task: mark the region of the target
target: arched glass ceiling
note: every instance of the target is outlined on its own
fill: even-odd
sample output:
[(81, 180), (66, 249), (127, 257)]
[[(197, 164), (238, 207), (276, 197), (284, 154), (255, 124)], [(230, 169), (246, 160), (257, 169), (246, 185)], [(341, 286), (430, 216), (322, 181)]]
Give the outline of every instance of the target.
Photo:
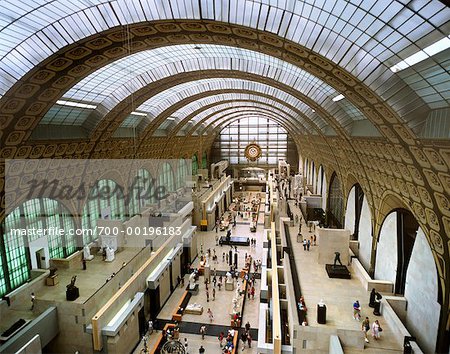
[(230, 90), (245, 90), (262, 93), (266, 95), (275, 97), (297, 108), (301, 111), (308, 115), (307, 111), (312, 113), (312, 109), (306, 104), (295, 97), (279, 89), (259, 82), (247, 80), (230, 78), (222, 78), (218, 79), (205, 79), (188, 82), (174, 86), (157, 94), (139, 106), (135, 111), (148, 113), (146, 118), (133, 115), (126, 118), (120, 127), (128, 126), (133, 121), (139, 120), (139, 122), (145, 119), (151, 121), (152, 117), (156, 117), (166, 110), (180, 101), (198, 94), (211, 91)]
[[(218, 125), (230, 118), (245, 115), (264, 115), (276, 118), (286, 126), (291, 128), (292, 131), (296, 131), (304, 134), (305, 130), (304, 127), (309, 125), (297, 122), (284, 111), (272, 106), (268, 106), (262, 103), (244, 102), (237, 101), (234, 103), (225, 103), (208, 109), (199, 114), (197, 117), (201, 117), (200, 119), (196, 119), (196, 123), (191, 122), (183, 127), (178, 131), (178, 135), (198, 134), (206, 128), (210, 131), (214, 131)], [(317, 134), (313, 127), (306, 130), (313, 134)]]
[[(161, 1), (155, 0), (55, 0), (48, 2), (41, 0), (29, 1), (3, 0), (0, 18), (0, 91), (1, 96), (29, 70), (60, 49), (79, 40), (117, 26), (147, 21), (171, 19), (195, 19), (212, 20), (245, 26), (269, 32), (300, 44), (326, 57), (344, 68), (386, 98), (385, 81), (395, 75), (389, 68), (448, 35), (448, 25), (450, 17), (450, 9), (438, 0), (426, 0), (412, 1), (405, 5), (403, 0), (337, 0), (333, 1), (317, 0), (313, 2), (282, 0), (174, 0)], [(425, 60), (424, 65), (416, 65), (406, 72), (401, 72), (401, 76), (432, 108), (448, 106), (449, 98), (437, 85), (449, 80), (447, 57), (434, 57)]]
[[(298, 109), (311, 119), (314, 120), (324, 121), (319, 115), (314, 113), (312, 109), (304, 103), (293, 96), (283, 91), (265, 84), (254, 81), (224, 78), (219, 80), (215, 79), (206, 79), (182, 84), (177, 86), (176, 90), (172, 89), (163, 91), (141, 105), (137, 109), (138, 112), (147, 112), (149, 117), (153, 117), (157, 116), (170, 107), (179, 101), (197, 94), (212, 91), (218, 91), (227, 89), (240, 90), (246, 90), (261, 93), (268, 96), (276, 98)], [(187, 115), (186, 108), (190, 106), (186, 106), (171, 114), (171, 117), (181, 119)], [(227, 93), (226, 99), (238, 99), (242, 96), (238, 94)], [(125, 120), (123, 125), (127, 124)]]
[(268, 118), (277, 122), (292, 134), (299, 132), (304, 135), (304, 131), (300, 125), (287, 121), (282, 115), (275, 112), (269, 112), (260, 107), (252, 110), (244, 110), (240, 109), (228, 109), (223, 112), (215, 114), (207, 120), (207, 122), (201, 124), (191, 133), (194, 135), (200, 135), (211, 132), (220, 132), (221, 129), (237, 119), (252, 117), (259, 117)]
[[(203, 110), (203, 108), (209, 105), (215, 104), (219, 104), (224, 101), (229, 101), (228, 103), (232, 104), (238, 102), (253, 101), (256, 103), (249, 102), (245, 105), (250, 106), (259, 102), (277, 108), (287, 113), (291, 116), (296, 118), (296, 122), (304, 124), (304, 119), (296, 112), (286, 105), (265, 97), (256, 94), (238, 93), (229, 93), (223, 94), (209, 96), (193, 102), (185, 106), (171, 115), (175, 117), (178, 122), (199, 110), (202, 110), (190, 120), (194, 125), (200, 120), (208, 115), (212, 111), (219, 109), (219, 105), (215, 105), (208, 109)], [(315, 115), (312, 120), (320, 129), (328, 125), (319, 115)]]
[[(162, 78), (190, 71), (207, 70), (233, 70), (255, 74), (273, 79), (293, 88), (314, 101), (345, 126), (354, 120), (365, 119), (360, 110), (347, 100), (336, 102), (331, 100), (339, 94), (336, 90), (321, 80), (301, 69), (291, 64), (268, 55), (245, 49), (226, 46), (210, 45), (202, 45), (200, 51), (193, 45), (179, 45), (140, 52), (114, 62), (91, 74), (67, 92), (62, 98), (102, 106), (102, 110), (110, 110), (126, 97), (141, 88)], [(44, 117), (43, 123), (48, 124), (58, 115), (53, 110)]]
[(251, 97), (254, 102), (242, 101), (236, 100), (232, 102), (227, 102), (221, 103), (218, 100), (218, 104), (205, 109), (198, 113), (191, 123), (181, 130), (178, 135), (184, 135), (195, 125), (194, 121), (198, 123), (203, 119), (207, 118), (205, 125), (209, 125), (213, 121), (219, 118), (225, 117), (226, 115), (234, 112), (253, 111), (266, 112), (267, 114), (279, 117), (290, 125), (295, 126), (299, 129), (303, 127), (307, 126), (308, 132), (314, 133), (314, 129), (308, 125), (295, 119), (297, 115), (295, 112), (281, 105), (275, 105), (274, 102), (266, 102), (262, 99), (258, 97)]

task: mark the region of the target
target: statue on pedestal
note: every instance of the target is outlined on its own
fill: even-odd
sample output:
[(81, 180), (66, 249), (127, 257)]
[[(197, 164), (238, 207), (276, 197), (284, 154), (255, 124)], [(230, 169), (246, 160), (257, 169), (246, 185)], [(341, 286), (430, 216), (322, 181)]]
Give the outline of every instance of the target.
[(236, 312), (237, 310), (238, 304), (238, 300), (235, 298), (232, 299), (233, 308), (233, 312)]
[(107, 247), (106, 250), (106, 261), (108, 262), (112, 262), (115, 258), (114, 250), (109, 247)]
[(191, 290), (195, 289), (195, 272), (192, 272), (189, 277), (189, 289)]
[(93, 259), (94, 257), (95, 256), (91, 255), (89, 246), (87, 245), (85, 245), (83, 249), (83, 258), (84, 260), (89, 261)]
[(66, 286), (66, 300), (71, 301), (73, 301), (79, 297), (79, 290), (75, 285), (75, 284), (77, 277), (75, 274), (71, 279), (71, 283)]
[(229, 272), (227, 272), (226, 275), (226, 282), (231, 283), (229, 282), (233, 282), (232, 278), (232, 274)]
[(335, 255), (333, 267), (336, 267), (337, 262), (338, 263), (342, 266), (342, 263), (340, 259), (340, 254), (339, 252), (335, 252)]

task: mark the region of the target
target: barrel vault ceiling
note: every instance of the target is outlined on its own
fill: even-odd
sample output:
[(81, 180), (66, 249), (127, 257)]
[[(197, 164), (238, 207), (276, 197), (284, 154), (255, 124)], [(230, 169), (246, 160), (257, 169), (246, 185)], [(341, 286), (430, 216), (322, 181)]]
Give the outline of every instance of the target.
[[(443, 293), (443, 308), (449, 305), (450, 161), (450, 74), (450, 9), (439, 0), (402, 1), (340, 0), (271, 1), (231, 0), (215, 1), (195, 0), (146, 1), (142, 0), (14, 1), (3, 1), (0, 17), (0, 151), (1, 159), (70, 158), (189, 158), (196, 153), (209, 152), (214, 139), (223, 127), (240, 118), (261, 116), (278, 122), (292, 135), (301, 157), (314, 160), (317, 168), (322, 164), (328, 178), (336, 171), (347, 192), (355, 182), (360, 183), (371, 207), (374, 226), (373, 234), (377, 235), (384, 217), (392, 208), (404, 207), (412, 211), (426, 234), (434, 255)], [(2, 190), (2, 207), (10, 196)], [(24, 179), (33, 171), (23, 172)], [(1, 171), (4, 185), (5, 167)]]

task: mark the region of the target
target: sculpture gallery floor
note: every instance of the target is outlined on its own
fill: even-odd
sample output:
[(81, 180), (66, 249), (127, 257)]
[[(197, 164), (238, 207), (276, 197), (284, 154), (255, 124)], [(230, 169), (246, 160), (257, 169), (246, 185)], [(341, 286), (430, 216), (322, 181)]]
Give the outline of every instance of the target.
[[(351, 266), (347, 267), (352, 275), (352, 279), (329, 279), (324, 265), (318, 264), (318, 246), (312, 246), (309, 251), (304, 251), (302, 243), (297, 242), (298, 224), (290, 228), (291, 241), (294, 252), (294, 256), (299, 276), (300, 285), (308, 310), (308, 317), (309, 325), (317, 327), (323, 326), (344, 329), (361, 330), (361, 323), (353, 319), (353, 303), (358, 299), (361, 305), (361, 318), (368, 316), (371, 324), (378, 319), (383, 330), (381, 339), (376, 341), (369, 337), (370, 343), (366, 343), (364, 353), (386, 353), (403, 352), (403, 348), (398, 344), (392, 330), (382, 316), (372, 315), (373, 309), (368, 306), (369, 292), (364, 289), (360, 281), (355, 275)], [(327, 321), (325, 325), (317, 323), (317, 304), (322, 298), (327, 307)], [(314, 234), (314, 230), (310, 233), (308, 228), (303, 222), (302, 227), (302, 235), (308, 239)], [(291, 211), (295, 214), (300, 211), (290, 200)], [(361, 352), (357, 350), (351, 353)]]
[[(191, 327), (199, 331), (201, 325), (205, 324), (207, 328), (207, 334), (203, 341), (200, 334), (184, 333), (180, 331), (180, 340), (184, 341), (184, 337), (188, 338), (190, 353), (198, 353), (198, 348), (203, 345), (207, 353), (219, 353), (220, 349), (216, 334), (208, 337), (208, 326), (217, 325), (223, 327), (224, 332), (231, 328), (231, 322), (230, 313), (233, 307), (232, 301), (235, 296), (235, 291), (228, 291), (223, 288), (219, 291), (216, 285), (216, 299), (212, 300), (213, 283), (209, 285), (210, 299), (207, 303), (204, 276), (199, 277), (199, 293), (191, 297), (189, 304), (197, 303), (203, 305), (203, 311), (202, 315), (187, 314), (183, 315), (182, 322), (189, 322)], [(246, 246), (238, 247), (239, 256), (238, 261), (238, 268), (243, 269), (245, 262), (245, 253), (251, 255), (253, 259), (261, 259), (263, 244), (263, 228), (264, 214), (260, 212), (256, 234), (249, 231), (249, 222), (237, 216), (237, 226), (232, 229), (232, 235), (249, 237), (257, 239), (256, 247)], [(230, 246), (216, 246), (215, 240), (216, 236), (216, 231), (199, 232), (198, 239), (198, 251), (202, 246), (204, 253), (210, 247), (212, 254), (215, 248), (218, 259), (218, 264), (210, 261), (212, 275), (215, 267), (217, 271), (228, 271), (229, 267), (223, 259), (223, 252), (228, 253)], [(259, 302), (260, 282), (259, 275), (256, 282), (254, 299), (246, 299), (243, 315), (243, 326), (248, 320), (252, 329), (257, 326), (259, 314)], [(170, 320), (185, 289), (178, 287), (172, 294), (158, 315), (158, 320)], [(245, 347), (244, 353), (256, 353), (257, 339), (255, 334), (252, 348)], [(148, 340), (149, 348), (152, 348), (160, 333), (153, 333)], [(209, 307), (213, 312), (214, 318), (211, 323), (207, 313)], [(199, 256), (194, 262), (193, 267), (199, 267)], [(134, 352), (138, 353), (142, 348), (142, 342)], [(185, 275), (185, 286), (187, 286), (189, 277)], [(218, 236), (222, 236), (226, 233), (219, 231)], [(238, 345), (241, 353), (242, 342)], [(251, 271), (255, 270), (252, 265)]]

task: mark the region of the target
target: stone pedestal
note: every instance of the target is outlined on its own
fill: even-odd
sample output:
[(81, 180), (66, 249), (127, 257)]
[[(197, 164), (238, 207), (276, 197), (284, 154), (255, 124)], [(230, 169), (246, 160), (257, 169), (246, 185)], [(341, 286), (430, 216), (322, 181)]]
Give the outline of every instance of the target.
[(229, 281), (225, 282), (225, 290), (232, 291), (234, 290), (234, 283), (233, 281), (229, 282), (227, 282)]
[(50, 277), (47, 277), (46, 280), (46, 285), (49, 286), (54, 286), (58, 284), (59, 282), (58, 275), (54, 275)]

